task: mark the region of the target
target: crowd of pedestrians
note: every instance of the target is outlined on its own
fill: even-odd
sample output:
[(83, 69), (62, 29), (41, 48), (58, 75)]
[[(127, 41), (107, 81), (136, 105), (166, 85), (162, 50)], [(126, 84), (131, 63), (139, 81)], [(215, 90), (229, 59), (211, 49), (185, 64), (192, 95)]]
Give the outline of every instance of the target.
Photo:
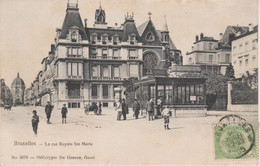
[[(164, 127), (167, 131), (168, 130), (170, 129), (169, 125), (170, 115), (171, 117), (171, 112), (168, 106), (163, 106), (163, 103), (161, 98), (160, 97), (157, 101), (157, 106), (155, 109), (154, 99), (151, 99), (147, 100), (147, 102), (145, 106), (145, 109), (143, 110), (141, 105), (137, 99), (136, 98), (132, 106), (133, 114), (133, 118), (137, 120), (139, 117), (140, 111), (144, 111), (145, 110), (147, 117), (148, 120), (151, 121), (158, 118), (158, 116), (157, 112), (159, 111), (164, 121)], [(117, 120), (120, 121), (123, 115), (123, 120), (127, 120), (127, 114), (129, 114), (129, 108), (124, 98), (120, 99), (115, 102), (115, 109), (117, 112)], [(84, 111), (88, 110), (93, 109), (93, 112), (97, 115), (101, 115), (102, 111), (102, 106), (103, 106), (101, 102), (97, 102), (99, 103), (92, 103), (92, 105), (88, 107), (86, 106)], [(33, 110), (32, 122), (32, 126), (34, 134), (37, 136), (37, 132), (39, 120), (39, 117), (36, 110)], [(53, 105), (48, 101), (46, 107), (45, 105), (45, 109), (47, 124), (51, 124), (50, 120), (53, 109)], [(67, 119), (68, 109), (64, 103), (62, 109), (61, 107), (61, 112), (62, 124), (66, 124), (67, 123)]]

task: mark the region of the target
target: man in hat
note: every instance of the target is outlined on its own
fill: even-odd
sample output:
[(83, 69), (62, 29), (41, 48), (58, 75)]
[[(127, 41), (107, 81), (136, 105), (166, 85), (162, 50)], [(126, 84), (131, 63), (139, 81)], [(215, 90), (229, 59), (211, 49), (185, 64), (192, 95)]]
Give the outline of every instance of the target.
[(50, 119), (53, 107), (50, 102), (51, 101), (48, 101), (46, 106), (45, 107), (45, 111), (47, 120), (47, 124), (50, 124)]
[(61, 109), (62, 119), (62, 123), (66, 123), (66, 117), (68, 116), (66, 116), (68, 112), (66, 105), (67, 104), (63, 104), (62, 111)]
[(135, 104), (134, 102), (133, 107), (134, 115), (135, 119), (138, 119), (138, 117), (140, 109), (140, 105), (137, 99), (135, 99)]

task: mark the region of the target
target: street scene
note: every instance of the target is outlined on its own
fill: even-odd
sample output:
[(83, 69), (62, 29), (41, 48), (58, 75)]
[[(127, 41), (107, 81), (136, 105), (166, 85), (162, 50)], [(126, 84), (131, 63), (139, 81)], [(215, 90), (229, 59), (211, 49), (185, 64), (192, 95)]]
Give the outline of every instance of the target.
[[(147, 1), (121, 0), (117, 1), (111, 0), (97, 1), (93, 0), (39, 1), (23, 0), (25, 1), (0, 1), (0, 8), (0, 154), (0, 165), (37, 164), (48, 165), (80, 164), (91, 165), (180, 165), (184, 164), (195, 165), (258, 164), (259, 157), (258, 82), (258, 1), (237, 0), (181, 1), (177, 0), (167, 1)], [(15, 33), (19, 28), (19, 36)]]
[[(62, 124), (61, 110), (54, 110), (51, 116), (51, 124), (47, 124), (46, 116), (43, 108), (33, 107), (16, 107), (11, 111), (3, 111), (1, 107), (1, 142), (5, 142), (0, 148), (5, 150), (1, 152), (2, 163), (8, 163), (12, 155), (17, 156), (18, 160), (13, 159), (11, 163), (20, 164), (49, 164), (53, 163), (64, 164), (78, 164), (82, 163), (87, 164), (120, 164), (124, 163), (133, 164), (212, 164), (256, 164), (258, 160), (254, 159), (245, 161), (239, 160), (235, 162), (214, 160), (213, 127), (225, 113), (218, 111), (209, 112), (208, 117), (174, 118), (170, 118), (170, 130), (164, 131), (163, 119), (159, 119), (154, 121), (148, 121), (148, 119), (142, 116), (136, 121), (131, 110), (126, 121), (116, 121), (117, 112), (112, 109), (104, 109), (102, 115), (98, 116), (91, 112), (87, 115), (80, 109), (68, 112), (67, 124)], [(91, 146), (66, 146), (52, 147), (44, 146), (45, 142), (64, 143), (73, 142), (84, 142), (94, 144)], [(36, 110), (40, 118), (37, 138), (33, 133), (30, 119), (32, 115), (32, 110)], [(240, 113), (239, 115), (255, 126), (258, 124), (257, 117), (257, 113)], [(14, 141), (23, 142), (31, 141), (36, 142), (37, 146), (14, 146)], [(42, 159), (36, 159), (36, 155), (55, 156), (59, 159), (59, 156), (65, 156), (64, 160), (57, 159), (50, 160), (46, 158)], [(34, 159), (19, 159), (22, 155), (33, 155)], [(83, 160), (77, 159), (67, 159), (68, 155), (73, 156), (81, 156)], [(85, 155), (94, 156), (96, 159), (83, 159)], [(161, 153), (164, 153), (162, 161)], [(8, 153), (4, 152), (8, 149)], [(182, 160), (185, 156), (186, 160)]]

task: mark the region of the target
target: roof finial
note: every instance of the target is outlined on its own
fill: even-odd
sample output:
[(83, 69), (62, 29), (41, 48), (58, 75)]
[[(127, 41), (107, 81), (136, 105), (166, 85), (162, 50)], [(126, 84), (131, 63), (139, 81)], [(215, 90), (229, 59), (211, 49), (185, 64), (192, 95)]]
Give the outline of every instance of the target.
[(152, 14), (149, 10), (148, 15), (149, 15), (149, 19), (151, 19), (151, 16)]
[(99, 8), (101, 9), (102, 8), (101, 5), (101, 0), (99, 1), (100, 3)]
[(164, 16), (164, 22), (162, 31), (168, 32), (168, 27), (166, 17), (165, 13)]
[(19, 77), (19, 71), (17, 74), (17, 77)]

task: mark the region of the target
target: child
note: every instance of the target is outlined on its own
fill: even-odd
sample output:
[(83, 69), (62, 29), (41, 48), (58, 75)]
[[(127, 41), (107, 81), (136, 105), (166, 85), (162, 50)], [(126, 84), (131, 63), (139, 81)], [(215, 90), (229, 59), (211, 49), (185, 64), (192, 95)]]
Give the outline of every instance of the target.
[(33, 110), (32, 124), (33, 129), (35, 136), (37, 136), (37, 132), (39, 120), (39, 116), (37, 115), (37, 111), (35, 110)]
[(63, 104), (62, 111), (61, 109), (62, 119), (62, 123), (66, 123), (66, 117), (68, 116), (66, 116), (68, 112), (66, 105), (67, 104)]
[(169, 109), (168, 110), (168, 106), (167, 105), (163, 111), (162, 110), (162, 115), (164, 118), (164, 126), (165, 130), (170, 130), (169, 125), (169, 120), (171, 113)]

